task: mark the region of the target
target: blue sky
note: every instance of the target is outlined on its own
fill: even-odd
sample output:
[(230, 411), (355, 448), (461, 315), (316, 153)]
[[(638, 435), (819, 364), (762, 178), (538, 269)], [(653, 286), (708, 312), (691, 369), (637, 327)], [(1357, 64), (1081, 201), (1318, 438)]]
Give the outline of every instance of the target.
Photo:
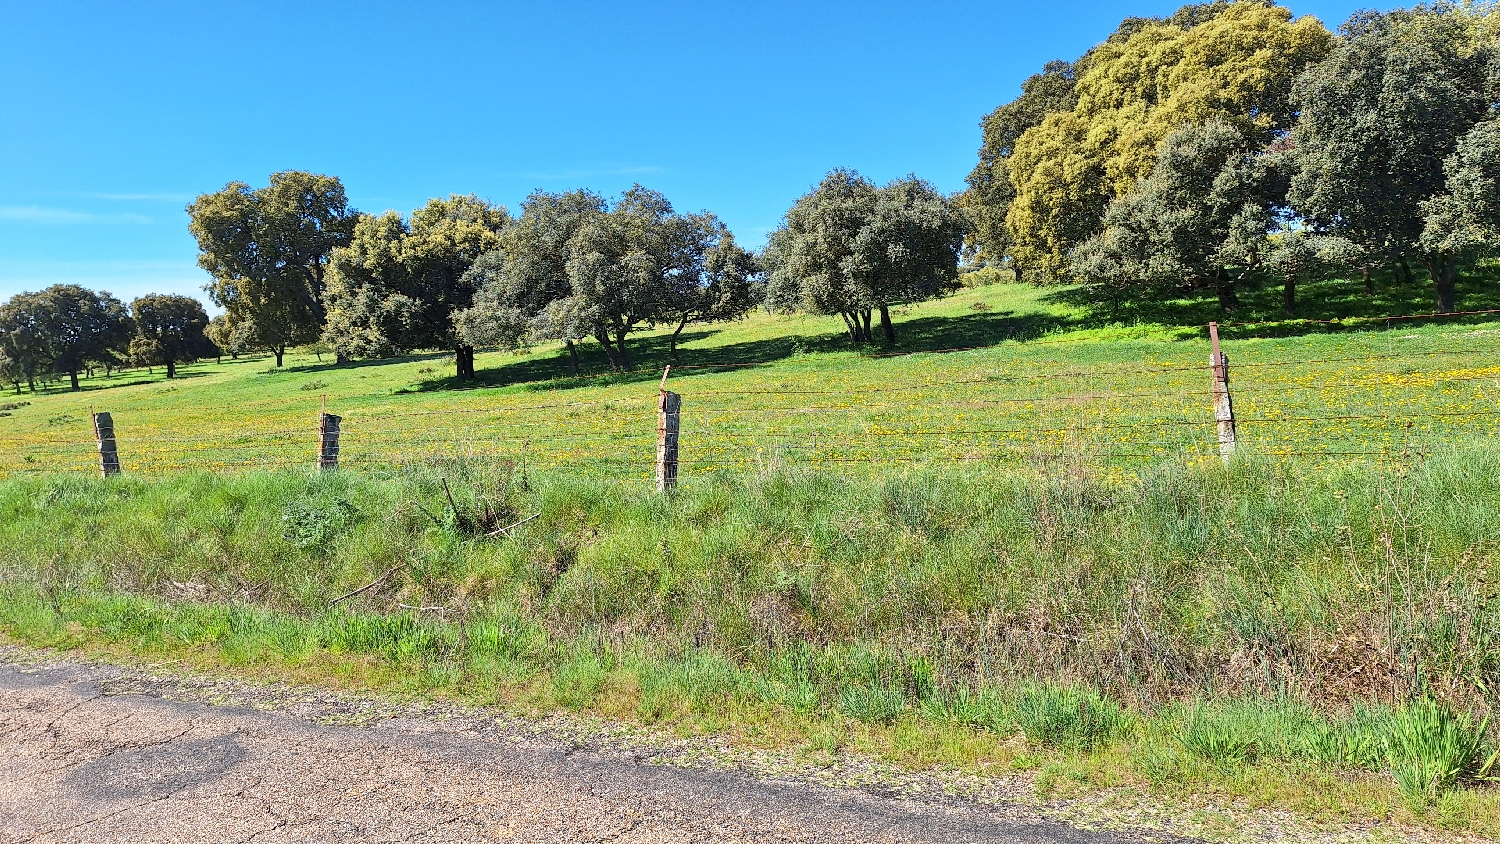
[[(235, 179), (259, 186), (274, 170), (303, 169), (339, 176), (357, 209), (410, 211), (432, 196), (471, 192), (514, 209), (528, 191), (586, 187), (612, 194), (637, 181), (664, 192), (679, 209), (715, 211), (748, 245), (759, 245), (789, 204), (832, 166), (851, 166), (879, 181), (914, 172), (948, 191), (959, 190), (975, 159), (981, 115), (1018, 94), (1020, 82), (1051, 58), (1073, 58), (1105, 37), (1123, 16), (1170, 14), (1178, 2), (1024, 2), (822, 3), (818, 2), (546, 3), (54, 3), (0, 1), (0, 296), (62, 282), (81, 283), (127, 299), (148, 292), (203, 293), (183, 205)], [(1314, 0), (1289, 6), (1335, 27), (1360, 3)]]

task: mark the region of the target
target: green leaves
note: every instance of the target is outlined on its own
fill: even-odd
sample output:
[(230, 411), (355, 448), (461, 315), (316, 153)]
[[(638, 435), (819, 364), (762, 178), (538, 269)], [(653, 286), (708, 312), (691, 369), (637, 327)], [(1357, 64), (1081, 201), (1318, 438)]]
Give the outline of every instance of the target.
[(1054, 275), (1066, 274), (1072, 251), (1098, 231), (1108, 202), (1132, 192), (1138, 179), (1152, 172), (1164, 139), (1184, 125), (1216, 120), (1228, 123), (1259, 147), (1267, 144), (1294, 121), (1288, 93), (1298, 72), (1327, 53), (1332, 38), (1312, 17), (1293, 20), (1287, 9), (1253, 1), (1191, 6), (1167, 20), (1126, 20), (1117, 34), (1073, 65), (1077, 84), (1055, 103), (1075, 99), (1074, 106), (1050, 113), (1018, 136), (1006, 163), (1015, 196), (1006, 211), (1013, 258)]
[(453, 195), (446, 199), (434, 199), (412, 213), (409, 222), (394, 212), (360, 218), (349, 244), (333, 252), (328, 288), (328, 320), (322, 336), (340, 353), (350, 357), (382, 357), (419, 349), (456, 349), (460, 376), (471, 374), (465, 365), (473, 356), (461, 354), (466, 345), (454, 327), (454, 315), (472, 306), (476, 286), (468, 271), (481, 257), (499, 247), (502, 233), (513, 223), (507, 210), (471, 195)]
[(1476, 725), (1468, 716), (1455, 714), (1448, 706), (1423, 696), (1393, 714), (1386, 740), (1386, 755), (1393, 775), (1404, 796), (1414, 803), (1430, 803), (1465, 780), (1483, 778), (1491, 774), (1500, 756), (1500, 752), (1486, 756), (1487, 721)]
[(752, 284), (760, 272), (752, 256), (737, 245), (727, 228), (712, 214), (679, 214), (662, 194), (636, 184), (611, 205), (588, 190), (554, 194), (538, 191), (527, 198), (517, 225), (505, 234), (499, 248), (477, 260), (465, 279), (475, 288), (473, 306), (454, 315), (459, 334), (475, 345), (514, 347), (533, 340), (562, 340), (570, 345), (590, 335), (599, 341), (616, 367), (630, 368), (626, 337), (640, 325), (673, 324), (679, 333), (687, 323), (738, 319), (756, 303)]
[(194, 297), (154, 294), (136, 298), (131, 304), (137, 336), (131, 343), (131, 357), (149, 363), (166, 363), (169, 368), (169, 377), (175, 374), (175, 364), (213, 355), (217, 350), (204, 333), (210, 321), (202, 305)]
[(200, 246), (199, 265), (214, 278), (208, 289), (211, 298), (241, 324), (254, 329), (256, 346), (276, 351), (278, 366), (285, 347), (315, 340), (323, 326), (325, 272), (333, 249), (349, 244), (359, 213), (348, 206), (343, 187), (337, 178), (298, 171), (274, 173), (267, 188), (255, 189), (242, 182), (232, 182), (216, 193), (201, 195), (186, 209), (190, 217), (189, 229)]
[(132, 322), (123, 303), (106, 293), (98, 293), (76, 285), (52, 285), (40, 292), (17, 294), (0, 308), (0, 357), (6, 361), (7, 376), (17, 383), (30, 380), (47, 371), (70, 374), (74, 390), (78, 388), (77, 374), (91, 361), (114, 361), (129, 343)]
[(1299, 167), (1291, 182), (1290, 204), (1316, 228), (1350, 239), (1376, 256), (1406, 253), (1421, 258), (1435, 278), (1439, 310), (1457, 307), (1452, 284), (1465, 250), (1491, 241), (1481, 221), (1468, 215), (1462, 195), (1478, 186), (1464, 173), (1480, 174), (1495, 162), (1487, 132), (1481, 132), (1460, 152), (1460, 143), (1491, 115), (1494, 98), (1489, 70), (1497, 48), (1493, 36), (1483, 33), (1476, 17), (1486, 12), (1441, 5), (1384, 13), (1363, 13), (1351, 19), (1333, 52), (1298, 78), (1291, 97), (1301, 113), (1291, 139)]
[(782, 227), (771, 235), (763, 259), (771, 273), (766, 298), (773, 308), (785, 311), (805, 310), (821, 314), (841, 314), (855, 343), (870, 339), (870, 311), (881, 308), (888, 343), (895, 340), (886, 310), (889, 305), (926, 300), (956, 286), (958, 258), (969, 224), (954, 202), (912, 175), (878, 188), (853, 170), (832, 170), (813, 191), (799, 199), (788, 212)]

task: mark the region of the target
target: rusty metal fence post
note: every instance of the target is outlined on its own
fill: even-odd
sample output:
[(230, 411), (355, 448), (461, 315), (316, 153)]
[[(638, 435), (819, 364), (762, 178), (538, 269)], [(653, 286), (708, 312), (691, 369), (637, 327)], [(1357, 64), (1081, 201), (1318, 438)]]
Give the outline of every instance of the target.
[(112, 419), (110, 412), (97, 412), (92, 414), (93, 423), (102, 475), (106, 477), (121, 474), (121, 469)]
[(670, 365), (664, 372), (660, 388), (656, 472), (656, 483), (658, 492), (667, 492), (675, 488), (678, 476), (679, 441), (681, 396), (664, 388), (670, 369)]
[(1237, 434), (1232, 401), (1229, 385), (1229, 361), (1221, 350), (1217, 322), (1210, 322), (1209, 327), (1211, 346), (1211, 363), (1214, 410), (1219, 448), (1221, 459), (1227, 462), (1235, 451), (1237, 443)]

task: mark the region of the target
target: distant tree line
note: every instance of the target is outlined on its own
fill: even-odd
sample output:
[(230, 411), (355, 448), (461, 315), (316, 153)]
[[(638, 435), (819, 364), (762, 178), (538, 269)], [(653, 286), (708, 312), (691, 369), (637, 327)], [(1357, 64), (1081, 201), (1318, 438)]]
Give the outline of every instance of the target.
[(220, 355), (220, 349), (206, 336), (210, 321), (202, 304), (189, 296), (152, 294), (137, 298), (127, 307), (117, 298), (76, 285), (66, 284), (16, 295), (0, 306), (0, 383), (9, 384), (19, 393), (23, 384), (35, 391), (37, 383), (67, 375), (73, 390), (80, 389), (79, 376), (101, 367), (107, 374), (116, 367), (163, 365), (169, 378), (175, 377), (177, 364)]
[(472, 195), (433, 199), (406, 218), (394, 211), (372, 216), (351, 208), (337, 178), (293, 171), (275, 174), (263, 189), (236, 182), (199, 198), (187, 208), (212, 300), (226, 310), (206, 331), (217, 347), (233, 354), (254, 349), (270, 351), (280, 367), (287, 348), (317, 342), (342, 360), (390, 357), (418, 350), (450, 350), (458, 378), (473, 377), (476, 348), (514, 349), (536, 342), (561, 342), (577, 374), (580, 343), (596, 342), (614, 369), (633, 367), (631, 335), (642, 328), (667, 327), (672, 358), (687, 325), (735, 320), (762, 303), (781, 312), (800, 310), (843, 316), (855, 343), (873, 341), (872, 314), (879, 312), (885, 342), (896, 341), (888, 307), (931, 297), (953, 287), (967, 224), (954, 202), (913, 176), (879, 188), (852, 171), (836, 170), (788, 213), (786, 222), (759, 256), (741, 247), (725, 224), (711, 213), (681, 213), (661, 193), (636, 185), (613, 200), (589, 191), (535, 192), (522, 201), (519, 215)]
[(1495, 4), (1432, 4), (1393, 12), (1358, 12), (1336, 34), (1265, 0), (1222, 1), (1185, 6), (1167, 19), (1127, 18), (1107, 40), (1073, 62), (1053, 61), (1023, 84), (1021, 96), (985, 117), (983, 147), (960, 201), (973, 225), (969, 244), (982, 259), (1032, 281), (1080, 281), (1108, 302), (1201, 292), (1215, 294), (1226, 311), (1238, 307), (1240, 283), (1255, 274), (1281, 283), (1287, 312), (1295, 308), (1298, 283), (1335, 274), (1369, 275), (1370, 267), (1389, 266), (1411, 280), (1414, 265), (1428, 270), (1437, 309), (1455, 310), (1458, 273), (1500, 250), (1500, 14)]

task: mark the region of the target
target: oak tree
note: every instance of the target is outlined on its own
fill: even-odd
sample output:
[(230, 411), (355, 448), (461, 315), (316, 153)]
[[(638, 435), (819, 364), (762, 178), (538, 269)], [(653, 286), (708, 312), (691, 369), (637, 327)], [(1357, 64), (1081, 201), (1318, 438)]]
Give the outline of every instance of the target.
[(328, 289), (328, 322), (323, 339), (341, 355), (355, 357), (382, 357), (419, 349), (449, 349), (454, 351), (458, 378), (474, 375), (474, 347), (462, 339), (454, 324), (454, 315), (473, 305), (473, 279), (465, 275), (479, 257), (497, 248), (511, 220), (508, 210), (471, 195), (453, 195), (446, 199), (434, 199), (412, 213), (409, 222), (394, 212), (360, 218), (349, 244), (334, 251)]
[(212, 300), (235, 318), (255, 328), (257, 345), (272, 350), (280, 367), (287, 347), (314, 340), (322, 330), (325, 318), (324, 287), (332, 251), (349, 243), (359, 213), (348, 206), (343, 186), (337, 178), (298, 171), (274, 173), (266, 187), (254, 189), (242, 182), (231, 182), (218, 192), (202, 195), (186, 208), (200, 252), (197, 263), (213, 277), (206, 289)]
[(188, 296), (154, 294), (136, 298), (130, 305), (138, 340), (146, 341), (154, 350), (155, 362), (165, 365), (167, 378), (175, 378), (177, 364), (215, 355), (218, 350), (205, 334), (209, 319), (201, 303)]

